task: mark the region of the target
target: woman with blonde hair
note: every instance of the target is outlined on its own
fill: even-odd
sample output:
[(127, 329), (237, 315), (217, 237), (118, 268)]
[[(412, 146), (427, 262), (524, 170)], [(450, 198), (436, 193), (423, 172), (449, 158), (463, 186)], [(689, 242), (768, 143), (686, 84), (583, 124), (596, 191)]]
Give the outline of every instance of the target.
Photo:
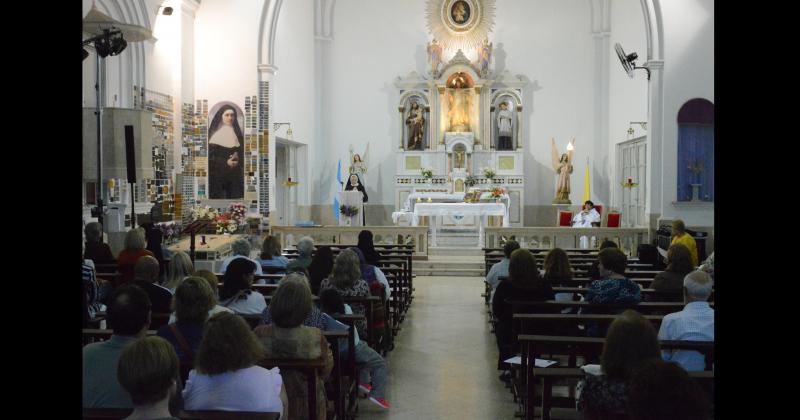
[(158, 329), (157, 334), (170, 342), (175, 348), (177, 354), (182, 363), (194, 363), (194, 358), (202, 338), (203, 326), (209, 316), (209, 312), (214, 305), (213, 293), (207, 282), (203, 278), (195, 277), (188, 277), (177, 287), (173, 303), (176, 322), (165, 325)]
[(179, 360), (172, 346), (165, 339), (158, 337), (146, 337), (134, 341), (125, 348), (120, 354), (117, 367), (117, 380), (122, 387), (131, 397), (135, 409), (125, 420), (140, 419), (174, 419), (169, 410), (169, 402), (172, 396), (177, 394), (180, 388), (179, 379)]
[[(326, 397), (324, 391), (324, 379), (329, 376), (334, 364), (333, 355), (325, 338), (320, 329), (303, 325), (312, 310), (313, 302), (311, 293), (306, 278), (286, 277), (280, 284), (273, 295), (268, 309), (272, 319), (272, 324), (257, 327), (254, 332), (262, 344), (267, 359), (303, 359), (314, 360), (323, 359), (325, 363), (316, 385), (317, 418), (322, 420), (326, 419)], [(282, 375), (290, 402), (288, 413), (288, 418), (309, 419), (308, 402), (308, 385), (304, 373), (296, 371), (286, 371)]]
[[(320, 285), (320, 293), (324, 290), (330, 288), (336, 289), (342, 297), (354, 296), (359, 297), (366, 297), (371, 295), (368, 283), (362, 277), (360, 266), (360, 260), (357, 254), (351, 249), (346, 249), (341, 251), (335, 260), (333, 268), (330, 276), (322, 281)], [(366, 309), (364, 304), (357, 303), (351, 305), (355, 314), (366, 315)], [(359, 334), (366, 337), (366, 320), (361, 320), (356, 323)]]
[(185, 410), (211, 410), (265, 412), (281, 412), (281, 418), (285, 418), (287, 405), (286, 391), (278, 368), (266, 369), (257, 364), (264, 359), (264, 349), (245, 320), (238, 315), (227, 313), (219, 313), (208, 319), (204, 327), (203, 338), (196, 357), (195, 368), (191, 370), (183, 392), (184, 406)]
[(139, 258), (146, 255), (154, 257), (153, 253), (145, 249), (146, 242), (144, 229), (139, 228), (129, 230), (126, 234), (124, 242), (124, 248), (119, 254), (117, 258), (118, 270), (120, 274), (120, 284), (130, 282), (134, 280), (134, 268)]
[(194, 272), (194, 267), (189, 255), (182, 251), (176, 251), (173, 255), (168, 266), (167, 274), (163, 286), (169, 289), (174, 293), (184, 278), (193, 274)]
[(268, 235), (264, 240), (261, 253), (258, 259), (258, 262), (263, 269), (267, 269), (271, 268), (276, 269), (275, 273), (284, 273), (289, 261), (286, 257), (281, 255), (281, 247), (277, 237), (270, 235)]

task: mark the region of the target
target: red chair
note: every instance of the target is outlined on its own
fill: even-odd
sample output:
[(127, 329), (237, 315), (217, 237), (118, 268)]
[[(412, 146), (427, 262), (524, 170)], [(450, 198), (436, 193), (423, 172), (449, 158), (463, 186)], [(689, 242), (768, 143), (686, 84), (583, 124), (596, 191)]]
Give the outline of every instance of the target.
[(607, 223), (606, 227), (613, 228), (619, 228), (620, 226), (621, 218), (621, 214), (617, 212), (609, 212), (607, 218)]
[(557, 218), (558, 227), (571, 227), (572, 225), (573, 212), (571, 211), (559, 211), (558, 214), (558, 220)]
[(601, 221), (602, 219), (603, 209), (603, 205), (594, 205), (593, 208), (598, 212), (601, 217)]

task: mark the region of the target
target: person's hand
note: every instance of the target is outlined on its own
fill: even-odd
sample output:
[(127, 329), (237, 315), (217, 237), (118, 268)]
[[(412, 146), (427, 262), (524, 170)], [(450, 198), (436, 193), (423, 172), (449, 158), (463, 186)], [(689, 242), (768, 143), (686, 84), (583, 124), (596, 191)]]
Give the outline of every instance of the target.
[(227, 165), (231, 168), (234, 168), (238, 166), (239, 162), (238, 154), (234, 153), (229, 157), (227, 161)]

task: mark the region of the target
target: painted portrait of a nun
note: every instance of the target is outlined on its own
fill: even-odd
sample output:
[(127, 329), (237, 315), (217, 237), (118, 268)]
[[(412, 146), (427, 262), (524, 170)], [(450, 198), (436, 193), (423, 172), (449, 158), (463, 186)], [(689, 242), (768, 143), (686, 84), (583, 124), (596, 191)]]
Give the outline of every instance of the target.
[(242, 112), (237, 105), (224, 101), (216, 112), (212, 112), (213, 116), (208, 131), (208, 167), (209, 199), (243, 199), (244, 195), (244, 138), (241, 123)]

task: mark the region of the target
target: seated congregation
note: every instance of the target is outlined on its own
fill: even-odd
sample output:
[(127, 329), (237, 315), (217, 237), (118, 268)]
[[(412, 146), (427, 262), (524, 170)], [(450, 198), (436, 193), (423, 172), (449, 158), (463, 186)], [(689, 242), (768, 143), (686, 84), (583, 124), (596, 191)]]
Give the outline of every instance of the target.
[[(501, 379), (520, 405), (521, 417), (607, 419), (707, 419), (713, 417), (713, 363), (714, 329), (713, 289), (713, 254), (698, 267), (694, 240), (682, 229), (682, 222), (678, 219), (673, 225), (676, 234), (667, 253), (665, 271), (659, 271), (635, 258), (628, 258), (613, 241), (604, 241), (598, 250), (524, 249), (514, 240), (507, 240), (498, 261), (498, 249), (484, 248), (487, 269), (485, 298), (499, 353), (497, 364)], [(659, 395), (658, 386), (682, 386)], [(558, 362), (550, 367), (539, 367), (541, 359)]]
[[(389, 300), (400, 289), (393, 275), (391, 286), (380, 267), (382, 255), (375, 250), (370, 231), (363, 231), (358, 246), (336, 250), (335, 259), (331, 247), (315, 247), (312, 238), (302, 237), (297, 247), (300, 255), (282, 255), (276, 237), (266, 236), (260, 258), (250, 259), (250, 243), (244, 239), (234, 241), (234, 255), (223, 261), (221, 274), (195, 269), (189, 256), (179, 251), (160, 262), (146, 247), (146, 230), (133, 228), (126, 239), (126, 247), (115, 261), (102, 254), (107, 247), (95, 242), (84, 244), (84, 290), (83, 405), (85, 418), (105, 418), (116, 409), (119, 418), (201, 418), (198, 413), (233, 412), (239, 414), (274, 413), (276, 418), (305, 419), (342, 418), (355, 415), (359, 395), (382, 411), (391, 408), (386, 398), (388, 371), (385, 358), (394, 332)], [(87, 238), (99, 227), (91, 223), (87, 228)], [(101, 265), (90, 260), (97, 255), (106, 257)]]

